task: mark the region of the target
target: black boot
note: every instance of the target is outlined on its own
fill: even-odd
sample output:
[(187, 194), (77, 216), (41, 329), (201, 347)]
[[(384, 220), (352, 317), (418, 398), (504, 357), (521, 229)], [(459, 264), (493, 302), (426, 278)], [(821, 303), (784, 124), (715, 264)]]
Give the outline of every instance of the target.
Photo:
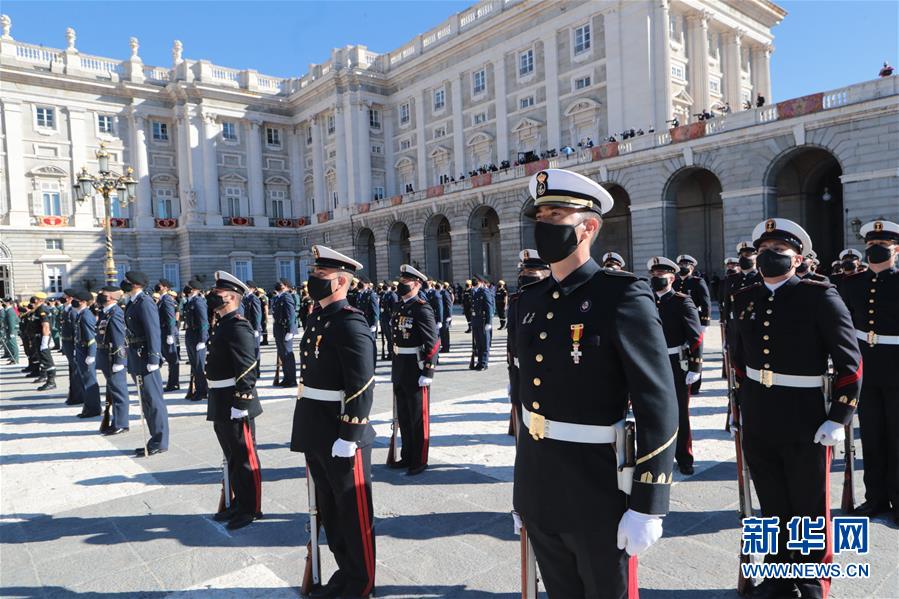
[(40, 391), (44, 391), (54, 389), (56, 388), (55, 375), (51, 373), (48, 373), (46, 382), (36, 390)]

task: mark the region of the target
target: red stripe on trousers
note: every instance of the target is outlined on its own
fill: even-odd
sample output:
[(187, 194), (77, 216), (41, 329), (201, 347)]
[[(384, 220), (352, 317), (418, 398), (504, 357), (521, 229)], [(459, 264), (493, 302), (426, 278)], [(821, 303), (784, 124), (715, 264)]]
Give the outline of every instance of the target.
[(362, 470), (363, 463), (361, 449), (357, 449), (354, 464), (354, 479), (357, 503), (357, 510), (360, 532), (363, 548), (365, 565), (368, 576), (368, 582), (361, 594), (365, 596), (371, 592), (374, 578), (374, 558), (371, 540), (371, 530), (369, 524), (369, 519), (364, 474)]
[[(824, 482), (825, 490), (825, 504), (824, 508), (826, 544), (825, 553), (822, 563), (832, 563), (833, 559), (833, 548), (832, 525), (830, 511), (830, 469), (832, 458), (832, 447), (826, 445), (825, 450), (825, 478)], [(831, 578), (823, 578), (821, 581), (822, 592), (823, 599), (827, 599), (831, 584)]]
[(837, 379), (834, 385), (834, 388), (837, 389), (856, 382), (862, 377), (863, 363), (860, 358), (859, 366), (857, 370), (853, 373), (848, 374), (841, 377)]
[(423, 436), (421, 459), (421, 464), (427, 464), (428, 460), (429, 442), (429, 387), (421, 387), (422, 395)]
[(638, 560), (637, 556), (628, 556), (628, 565), (627, 599), (639, 599), (639, 595), (637, 573)]
[(247, 448), (248, 458), (251, 471), (253, 475), (254, 483), (256, 490), (255, 507), (254, 513), (261, 513), (261, 474), (251, 431), (247, 419), (243, 421), (245, 442)]

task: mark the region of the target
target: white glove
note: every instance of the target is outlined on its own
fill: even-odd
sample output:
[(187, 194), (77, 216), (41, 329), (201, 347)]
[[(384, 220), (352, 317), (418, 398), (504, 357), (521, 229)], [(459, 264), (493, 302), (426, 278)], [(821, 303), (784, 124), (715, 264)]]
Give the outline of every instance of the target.
[(699, 381), (701, 377), (701, 373), (697, 372), (687, 372), (685, 380), (687, 386), (690, 386)]
[(708, 328), (708, 325), (705, 325), (701, 327), (703, 335), (704, 334), (705, 334)]
[(230, 410), (230, 416), (232, 420), (237, 420), (243, 418), (248, 418), (249, 414), (248, 410), (241, 410), (231, 407)]
[(661, 538), (662, 534), (662, 516), (645, 514), (628, 509), (623, 515), (619, 523), (617, 534), (617, 545), (619, 549), (624, 549), (630, 556), (638, 556)]
[(173, 336), (169, 335), (166, 338), (166, 344), (169, 345), (174, 345), (174, 340)]
[(371, 326), (370, 329), (372, 333), (376, 333), (377, 331), (377, 326), (375, 325), (376, 326)]
[(521, 530), (523, 527), (523, 523), (519, 515), (515, 510), (511, 512), (513, 519), (513, 526), (514, 534), (519, 535), (521, 534)]
[(206, 344), (201, 342), (202, 343), (198, 343), (195, 347), (196, 351), (201, 351), (205, 349), (206, 348)]
[(254, 335), (256, 339), (260, 339), (261, 337), (261, 333), (258, 331), (254, 331)]
[(115, 373), (119, 372), (125, 369), (125, 365), (121, 364), (116, 364), (112, 366), (112, 372)]
[(42, 336), (41, 339), (40, 349), (41, 351), (49, 349), (50, 343), (50, 336)]
[(432, 378), (429, 378), (424, 376), (420, 376), (418, 380), (418, 385), (419, 387), (423, 387), (430, 386), (432, 382)]
[(333, 444), (331, 452), (332, 457), (349, 458), (354, 456), (358, 446), (355, 442), (349, 441), (339, 438), (337, 438)]
[(158, 370), (160, 366), (157, 364), (150, 364), (148, 365), (147, 366), (147, 372), (150, 373)]
[(452, 318), (448, 318), (446, 322), (447, 322), (447, 325), (451, 325), (452, 323)]
[(438, 330), (442, 328), (442, 323), (438, 322), (437, 324), (437, 328)]
[(492, 330), (492, 324), (487, 324), (489, 325), (486, 325), (485, 329), (488, 331)]
[(284, 338), (284, 342), (287, 343), (291, 342), (294, 337), (294, 334), (292, 333), (287, 333)]
[(826, 420), (820, 425), (815, 434), (814, 438), (814, 442), (819, 443), (825, 446), (834, 446), (845, 440), (845, 429), (843, 424), (830, 420)]
[(95, 357), (89, 356), (85, 358), (85, 364), (87, 365), (91, 365), (95, 363)]

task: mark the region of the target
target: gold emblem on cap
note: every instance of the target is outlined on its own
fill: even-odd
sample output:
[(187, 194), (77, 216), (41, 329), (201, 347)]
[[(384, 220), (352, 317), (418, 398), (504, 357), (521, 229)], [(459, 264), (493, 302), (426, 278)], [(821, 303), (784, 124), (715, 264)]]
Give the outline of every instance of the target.
[(776, 228), (776, 222), (774, 219), (770, 219), (766, 221), (765, 226), (765, 231), (768, 232), (772, 232), (777, 229)]
[(318, 259), (320, 257), (320, 253), (318, 248), (317, 246), (313, 246), (312, 248), (312, 252), (314, 256), (314, 258)]
[(525, 260), (531, 259), (530, 258), (529, 252), (528, 250), (524, 250), (523, 255)]
[(536, 188), (536, 192), (537, 198), (545, 194), (547, 189), (547, 185), (548, 175), (544, 170), (536, 175), (537, 184)]
[(880, 221), (875, 221), (873, 225), (873, 230), (876, 232), (882, 232), (883, 230), (883, 223)]

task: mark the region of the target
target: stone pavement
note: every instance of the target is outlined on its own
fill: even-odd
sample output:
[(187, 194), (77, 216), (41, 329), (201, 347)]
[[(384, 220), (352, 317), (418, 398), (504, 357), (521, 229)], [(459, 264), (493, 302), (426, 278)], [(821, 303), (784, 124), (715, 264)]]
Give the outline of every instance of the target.
[[(263, 376), (259, 386), (265, 412), (256, 422), (263, 476), (263, 520), (232, 534), (210, 518), (219, 499), (221, 455), (203, 404), (183, 401), (183, 391), (166, 394), (171, 430), (171, 450), (146, 460), (130, 457), (142, 440), (133, 386), (131, 433), (110, 438), (98, 435), (99, 418), (85, 422), (74, 417), (81, 408), (65, 406), (66, 377), (54, 392), (40, 393), (13, 366), (3, 366), (0, 375), (0, 595), (6, 597), (297, 597), (305, 556), (307, 504), (302, 455), (288, 451), (295, 391), (272, 388), (274, 345), (263, 348)], [(470, 341), (458, 317), (453, 325), (453, 351), (443, 355), (432, 389), (431, 468), (414, 479), (384, 467), (391, 398), (388, 364), (379, 362), (373, 415), (379, 436), (373, 458), (374, 500), (377, 540), (377, 597), (519, 597), (518, 545), (509, 514), (514, 446), (508, 434), (504, 331), (495, 331), (491, 369), (480, 373), (467, 370)], [(704, 389), (691, 403), (697, 473), (688, 479), (677, 473), (663, 539), (640, 559), (639, 577), (643, 598), (735, 597), (739, 539), (733, 443), (723, 429), (726, 407), (717, 325), (708, 330)], [(870, 562), (872, 577), (861, 581), (835, 580), (831, 597), (899, 598), (899, 535), (890, 521), (879, 519), (871, 527), (872, 554), (864, 558), (837, 556), (837, 561)], [(831, 496), (837, 508), (842, 484), (842, 460), (834, 462)], [(335, 564), (323, 545), (323, 573), (327, 579)], [(182, 387), (189, 371), (182, 365)]]

